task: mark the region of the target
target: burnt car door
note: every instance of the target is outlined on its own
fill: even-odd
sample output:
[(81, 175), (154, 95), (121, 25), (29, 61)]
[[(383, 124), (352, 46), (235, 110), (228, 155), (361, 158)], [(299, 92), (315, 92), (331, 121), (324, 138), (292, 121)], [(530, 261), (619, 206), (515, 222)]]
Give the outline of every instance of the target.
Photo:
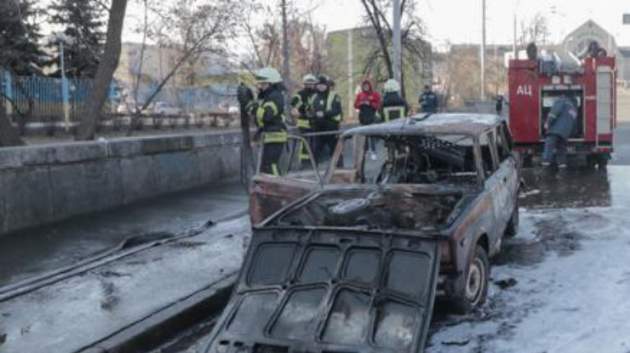
[(249, 352), (258, 353), (292, 353), (317, 352), (340, 353), (418, 353), (423, 352), (431, 319), (440, 260), (437, 241), (433, 239), (391, 234), (385, 236), (378, 232), (348, 230), (284, 228), (256, 228), (232, 297), (213, 331), (207, 353)]
[(484, 138), (487, 142), (483, 147), (484, 166), (487, 175), (486, 184), (486, 188), (490, 193), (492, 200), (493, 208), (495, 219), (495, 225), (493, 230), (494, 236), (493, 248), (489, 249), (491, 254), (499, 250), (500, 240), (512, 215), (515, 205), (515, 189), (518, 185), (518, 174), (516, 168), (516, 161), (510, 153), (505, 153), (505, 149), (500, 152), (498, 144), (502, 145), (505, 140), (498, 127), (487, 132)]
[(257, 168), (250, 185), (250, 215), (252, 224), (257, 224), (291, 202), (322, 186), (322, 178), (317, 168), (311, 148), (307, 140), (299, 136), (289, 135), (286, 143), (283, 144), (282, 152), (277, 159), (273, 173), (265, 172), (263, 167), (263, 157), (269, 145), (262, 144), (259, 150)]

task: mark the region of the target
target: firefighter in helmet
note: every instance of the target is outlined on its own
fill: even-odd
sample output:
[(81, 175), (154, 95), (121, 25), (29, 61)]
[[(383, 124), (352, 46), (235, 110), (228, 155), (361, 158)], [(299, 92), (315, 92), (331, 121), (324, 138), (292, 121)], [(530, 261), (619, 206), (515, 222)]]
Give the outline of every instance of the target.
[(331, 156), (335, 149), (338, 137), (334, 132), (339, 130), (342, 119), (342, 107), (340, 95), (330, 89), (330, 79), (324, 75), (320, 75), (316, 87), (316, 92), (311, 98), (308, 108), (314, 116), (314, 128), (316, 132), (331, 132), (330, 134), (319, 136), (317, 139), (315, 155), (318, 162), (326, 160)]
[(389, 79), (384, 85), (384, 93), (381, 111), (381, 116), (385, 122), (400, 118), (406, 117), (409, 110), (408, 104), (401, 95), (401, 91), (399, 83), (393, 79)]
[[(296, 119), (299, 132), (303, 135), (308, 134), (313, 132), (312, 120), (313, 116), (307, 111), (309, 101), (315, 93), (315, 86), (318, 81), (317, 77), (311, 74), (306, 74), (303, 79), (303, 88), (294, 95), (291, 100), (291, 105), (292, 109), (291, 113), (294, 119)], [(310, 159), (306, 147), (300, 143), (299, 152), (299, 158), (302, 163), (308, 163)], [(313, 145), (313, 137), (305, 137), (306, 140), (312, 148)]]
[(258, 70), (255, 74), (258, 90), (257, 103), (254, 109), (254, 116), (263, 144), (263, 152), (260, 171), (267, 174), (278, 175), (280, 174), (278, 162), (282, 154), (283, 149), (288, 137), (284, 116), (284, 102), (282, 78), (276, 69), (268, 67)]
[(436, 113), (438, 109), (438, 96), (434, 93), (429, 85), (424, 85), (424, 91), (420, 97), (419, 103), (422, 112), (427, 113)]

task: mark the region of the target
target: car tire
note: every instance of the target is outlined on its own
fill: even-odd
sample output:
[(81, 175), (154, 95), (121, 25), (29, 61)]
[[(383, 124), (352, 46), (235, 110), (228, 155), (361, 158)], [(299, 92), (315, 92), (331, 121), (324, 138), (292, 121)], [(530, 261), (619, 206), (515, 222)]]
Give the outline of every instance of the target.
[(518, 232), (519, 220), (519, 208), (518, 203), (516, 203), (510, 219), (507, 225), (505, 230), (504, 235), (507, 238), (512, 238), (516, 236)]
[(474, 254), (470, 259), (467, 265), (465, 275), (461, 277), (464, 282), (461, 287), (461, 292), (454, 296), (451, 300), (454, 312), (458, 314), (467, 314), (485, 303), (487, 296), (490, 274), (490, 265), (488, 255), (485, 249), (477, 244)]

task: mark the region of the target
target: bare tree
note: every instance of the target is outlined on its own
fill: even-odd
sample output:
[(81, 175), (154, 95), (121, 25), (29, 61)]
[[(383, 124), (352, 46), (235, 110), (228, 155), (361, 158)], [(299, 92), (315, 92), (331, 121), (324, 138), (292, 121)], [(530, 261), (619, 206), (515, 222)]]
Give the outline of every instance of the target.
[[(364, 74), (374, 76), (379, 80), (383, 80), (394, 77), (393, 59), (390, 53), (393, 29), (389, 17), (392, 12), (392, 2), (388, 0), (361, 0), (366, 16), (366, 22), (373, 28), (378, 45), (367, 57), (364, 69)], [(401, 37), (403, 53), (401, 57), (402, 63), (401, 87), (404, 96), (406, 92), (405, 85), (407, 68), (411, 68), (415, 76), (423, 69), (417, 66), (418, 62), (428, 60), (427, 54), (430, 50), (428, 44), (423, 38), (425, 32), (421, 19), (414, 15), (416, 8), (416, 0), (402, 0), (400, 4), (401, 10)]]
[(112, 81), (114, 72), (118, 65), (121, 49), (121, 39), (123, 27), (123, 23), (127, 6), (127, 0), (112, 0), (109, 10), (109, 15), (106, 40), (103, 57), (98, 66), (93, 86), (88, 98), (87, 112), (83, 117), (80, 124), (76, 138), (78, 140), (90, 140), (94, 139), (97, 126), (99, 122), (103, 106), (105, 102), (110, 85)]
[[(288, 17), (287, 30), (291, 47), (291, 82), (298, 82), (305, 74), (322, 72), (325, 60), (324, 52), (326, 36), (326, 31), (324, 27), (315, 24), (311, 16), (314, 7), (298, 7), (294, 5), (288, 8)], [(243, 65), (249, 68), (253, 66), (259, 67), (270, 66), (279, 68), (283, 66), (282, 39), (282, 23), (273, 16), (275, 8), (260, 5), (251, 9), (248, 14), (249, 20), (243, 21), (242, 29), (250, 47), (251, 54), (245, 58)], [(272, 19), (257, 26), (252, 25), (254, 16)]]
[(177, 53), (166, 72), (166, 74), (159, 78), (156, 87), (142, 103), (138, 105), (133, 113), (131, 127), (128, 133), (131, 134), (137, 125), (142, 112), (146, 110), (153, 101), (171, 80), (183, 72), (187, 84), (194, 83), (197, 63), (204, 54), (211, 53), (226, 56), (226, 45), (235, 35), (235, 31), (244, 10), (248, 8), (249, 1), (229, 0), (205, 0), (201, 1), (191, 0), (179, 0), (174, 3), (157, 3), (150, 9), (157, 20), (153, 22), (147, 31), (151, 39), (158, 43), (159, 48), (166, 48)]
[(11, 120), (9, 118), (6, 114), (6, 109), (4, 105), (4, 100), (0, 98), (0, 147), (13, 146), (24, 145), (23, 141), (20, 137), (17, 129), (11, 124)]
[(521, 21), (520, 28), (521, 26), (521, 32), (519, 37), (519, 41), (520, 45), (524, 46), (530, 43), (536, 43), (540, 45), (546, 45), (550, 36), (550, 31), (548, 21), (546, 17), (542, 13), (538, 12), (530, 19)]

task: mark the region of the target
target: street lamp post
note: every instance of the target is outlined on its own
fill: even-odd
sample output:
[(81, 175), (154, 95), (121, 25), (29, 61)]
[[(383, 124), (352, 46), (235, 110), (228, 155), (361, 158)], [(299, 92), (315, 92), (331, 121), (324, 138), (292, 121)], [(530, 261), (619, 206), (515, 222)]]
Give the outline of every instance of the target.
[(485, 61), (486, 57), (486, 0), (482, 0), (482, 38), (480, 58), (481, 65), (481, 88), (480, 97), (481, 101), (486, 101), (485, 87), (486, 89), (486, 76), (485, 69), (486, 65)]

